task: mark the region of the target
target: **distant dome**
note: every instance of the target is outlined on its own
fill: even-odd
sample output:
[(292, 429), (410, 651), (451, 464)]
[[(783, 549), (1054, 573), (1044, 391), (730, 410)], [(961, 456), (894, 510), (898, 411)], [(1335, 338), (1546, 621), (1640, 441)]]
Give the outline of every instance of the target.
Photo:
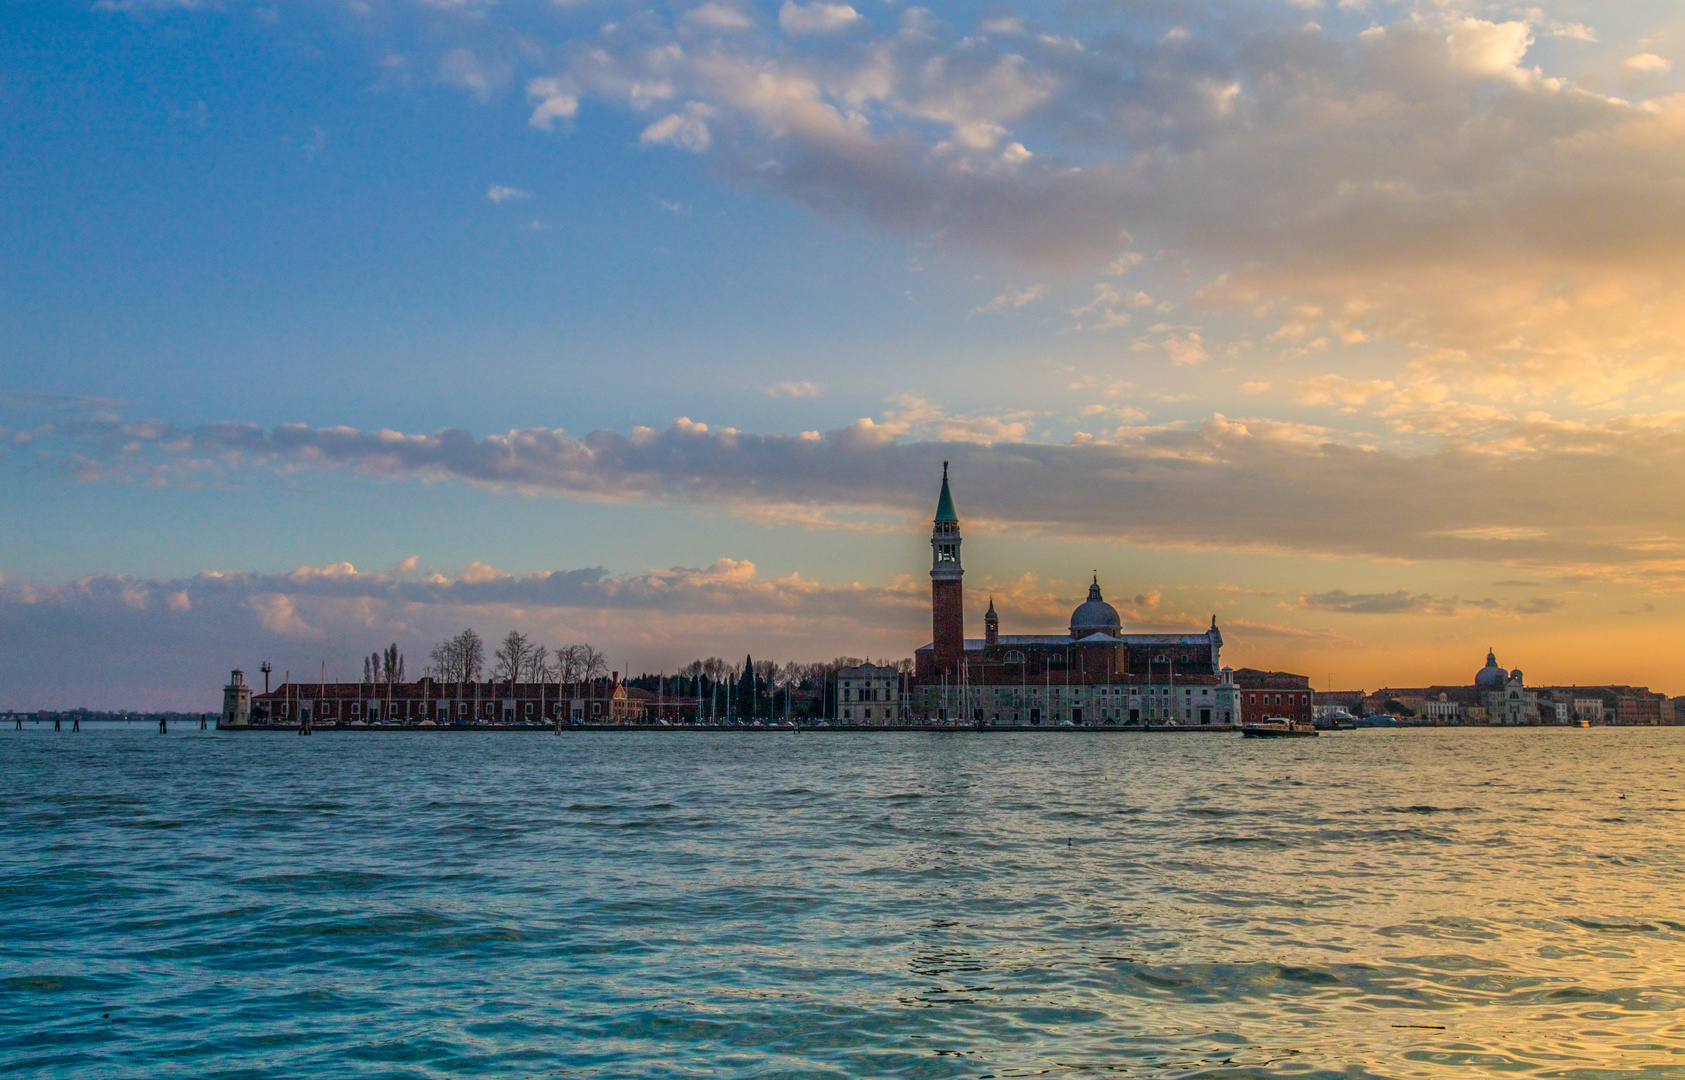
[(1070, 626), (1070, 635), (1077, 640), (1098, 632), (1114, 637), (1121, 632), (1121, 620), (1117, 610), (1103, 600), (1096, 576), (1089, 591), (1087, 600), (1073, 611)]
[(1512, 679), (1520, 680), (1523, 678), (1523, 674), (1520, 668), (1512, 670), (1510, 674)]
[(1509, 674), (1497, 662), (1493, 652), (1489, 650), (1485, 665), (1477, 674), (1474, 681), (1474, 685), (1479, 688), (1502, 688)]

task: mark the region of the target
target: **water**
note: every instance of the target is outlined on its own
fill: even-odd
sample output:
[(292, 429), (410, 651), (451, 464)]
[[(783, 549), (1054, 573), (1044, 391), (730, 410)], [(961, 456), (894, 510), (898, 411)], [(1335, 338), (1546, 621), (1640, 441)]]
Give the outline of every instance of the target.
[(619, 1077), (1414, 1076), (1685, 1077), (1685, 927), (1680, 836), (1683, 729), (1364, 731), (1282, 742), (1199, 735), (735, 733), (458, 733), (159, 736), (140, 727), (96, 732), (0, 731), (0, 792), (8, 815), (0, 859), (0, 1074), (37, 1077)]

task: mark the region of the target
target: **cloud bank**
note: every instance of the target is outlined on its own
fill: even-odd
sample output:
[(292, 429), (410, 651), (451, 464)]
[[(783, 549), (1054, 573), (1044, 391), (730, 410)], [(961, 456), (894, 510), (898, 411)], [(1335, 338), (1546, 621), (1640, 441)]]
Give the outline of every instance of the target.
[(389, 478), (444, 479), (593, 501), (678, 505), (818, 528), (911, 528), (928, 515), (943, 461), (950, 461), (962, 512), (971, 528), (1142, 545), (1396, 559), (1515, 563), (1673, 588), (1685, 581), (1680, 509), (1656, 493), (1685, 486), (1685, 416), (1635, 417), (1593, 425), (1536, 419), (1495, 425), (1480, 439), (1448, 440), (1431, 452), (1409, 454), (1341, 441), (1318, 428), (1214, 414), (1198, 425), (1129, 426), (1056, 444), (1026, 441), (1022, 425), (991, 418), (948, 418), (921, 401), (906, 410), (823, 433), (756, 434), (680, 419), (664, 429), (599, 430), (578, 437), (558, 429), (527, 429), (478, 438), (460, 429), (426, 434), (288, 425), (272, 428), (226, 423), (194, 427), (95, 419), (53, 422), (12, 437), (14, 465), (60, 469), (84, 480), (193, 483), (229, 470), (343, 470)]

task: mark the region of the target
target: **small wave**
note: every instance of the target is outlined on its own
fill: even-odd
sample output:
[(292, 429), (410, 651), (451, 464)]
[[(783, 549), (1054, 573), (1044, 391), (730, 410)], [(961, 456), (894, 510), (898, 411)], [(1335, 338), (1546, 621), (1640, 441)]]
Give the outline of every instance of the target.
[(1265, 848), (1275, 850), (1286, 850), (1289, 845), (1272, 837), (1240, 835), (1217, 835), (1195, 839), (1194, 844), (1206, 846)]
[(118, 985), (115, 981), (78, 976), (38, 974), (0, 978), (0, 987), (10, 992), (33, 993), (50, 993), (109, 990)]
[(1585, 929), (1610, 932), (1624, 932), (1628, 933), (1647, 932), (1657, 932), (1660, 928), (1655, 925), (1645, 922), (1604, 922), (1571, 915), (1566, 921)]
[(1401, 827), (1363, 830), (1348, 830), (1332, 829), (1319, 831), (1317, 835), (1323, 839), (1333, 841), (1418, 842), (1441, 844), (1452, 843), (1452, 838), (1443, 834), (1422, 828)]

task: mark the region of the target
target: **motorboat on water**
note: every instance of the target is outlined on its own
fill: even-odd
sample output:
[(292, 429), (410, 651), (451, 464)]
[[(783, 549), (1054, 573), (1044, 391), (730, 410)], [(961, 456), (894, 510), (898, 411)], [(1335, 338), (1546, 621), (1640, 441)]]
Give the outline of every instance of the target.
[(1250, 738), (1317, 737), (1319, 733), (1315, 725), (1308, 722), (1291, 720), (1283, 718), (1271, 718), (1251, 723), (1243, 724), (1241, 728), (1243, 737)]

